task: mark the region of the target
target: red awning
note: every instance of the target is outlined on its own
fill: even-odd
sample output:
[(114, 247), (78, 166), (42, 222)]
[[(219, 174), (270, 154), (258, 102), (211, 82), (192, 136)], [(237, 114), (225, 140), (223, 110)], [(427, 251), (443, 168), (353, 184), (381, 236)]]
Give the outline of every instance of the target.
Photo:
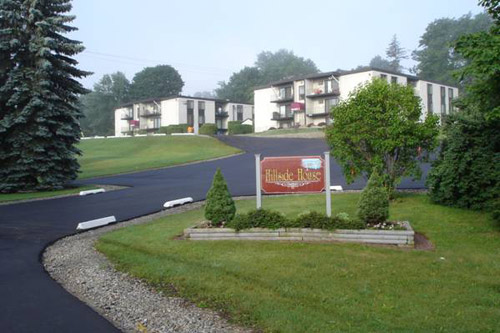
[(129, 124), (132, 126), (139, 126), (139, 120), (129, 120)]
[(294, 102), (295, 103), (291, 103), (291, 110), (296, 111), (301, 111), (305, 109), (305, 107), (304, 103)]

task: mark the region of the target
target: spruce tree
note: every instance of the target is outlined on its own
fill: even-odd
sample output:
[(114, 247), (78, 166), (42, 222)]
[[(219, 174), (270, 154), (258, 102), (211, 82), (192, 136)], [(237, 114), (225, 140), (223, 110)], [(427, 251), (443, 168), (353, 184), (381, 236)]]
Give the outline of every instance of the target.
[(56, 189), (76, 178), (79, 166), (76, 157), (80, 152), (75, 146), (80, 137), (79, 119), (81, 115), (77, 105), (79, 95), (87, 92), (77, 80), (89, 74), (76, 68), (77, 61), (71, 57), (84, 50), (81, 43), (67, 38), (62, 35), (77, 29), (68, 25), (75, 17), (65, 14), (71, 10), (70, 0), (1, 0), (0, 8), (0, 92), (0, 192), (10, 192), (28, 190)]
[(218, 168), (214, 176), (212, 185), (207, 194), (205, 210), (205, 217), (215, 226), (220, 226), (224, 222), (228, 222), (233, 219), (236, 211), (235, 205), (227, 186), (226, 182), (219, 168)]
[(408, 58), (406, 50), (402, 47), (401, 47), (396, 35), (394, 35), (386, 51), (386, 55), (388, 59), (389, 63), (389, 68), (395, 71), (400, 72), (404, 69), (400, 63), (404, 59)]

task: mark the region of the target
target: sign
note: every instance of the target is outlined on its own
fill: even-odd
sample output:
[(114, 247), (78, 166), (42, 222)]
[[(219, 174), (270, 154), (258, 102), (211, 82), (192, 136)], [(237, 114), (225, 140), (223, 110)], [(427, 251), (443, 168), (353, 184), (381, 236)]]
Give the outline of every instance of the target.
[(302, 193), (321, 192), (325, 189), (324, 179), (325, 161), (319, 156), (290, 156), (288, 157), (267, 157), (262, 160), (260, 165), (261, 175), (261, 188), (264, 193)]

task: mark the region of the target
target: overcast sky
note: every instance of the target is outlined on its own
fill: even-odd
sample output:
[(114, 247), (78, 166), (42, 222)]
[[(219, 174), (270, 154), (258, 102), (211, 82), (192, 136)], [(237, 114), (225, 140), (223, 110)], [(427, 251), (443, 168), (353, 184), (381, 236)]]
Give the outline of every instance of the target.
[[(82, 81), (89, 89), (105, 74), (121, 71), (131, 80), (134, 74), (145, 67), (161, 64), (169, 64), (177, 69), (185, 82), (183, 94), (192, 94), (198, 91), (212, 90), (217, 87), (217, 82), (228, 79), (232, 73), (246, 66), (252, 66), (258, 53), (265, 50), (275, 51), (281, 48), (292, 50), (299, 56), (312, 59), (321, 71), (355, 68), (359, 65), (367, 65), (372, 57), (378, 54), (385, 56), (385, 50), (393, 34), (397, 34), (402, 46), (409, 50), (414, 50), (428, 23), (442, 17), (458, 17), (470, 12), (475, 15), (482, 10), (475, 0), (425, 0), (413, 1), (401, 0), (355, 1), (339, 0), (289, 1), (255, 0), (240, 1), (234, 0), (207, 1), (133, 0), (74, 0), (72, 13), (78, 17), (73, 23), (79, 30), (70, 36), (83, 42), (87, 50), (77, 56), (81, 69), (95, 73)], [(412, 61), (403, 63), (409, 67)]]

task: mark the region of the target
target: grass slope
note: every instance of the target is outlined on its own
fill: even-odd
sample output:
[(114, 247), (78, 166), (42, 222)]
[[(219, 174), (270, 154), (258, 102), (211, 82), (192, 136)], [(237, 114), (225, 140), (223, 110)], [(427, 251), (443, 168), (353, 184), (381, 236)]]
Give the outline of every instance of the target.
[(28, 200), (61, 196), (79, 193), (79, 192), (85, 190), (94, 189), (97, 187), (89, 185), (90, 186), (85, 186), (70, 188), (59, 190), (52, 191), (30, 192), (26, 192), (7, 194), (0, 193), (0, 202), (7, 202), (23, 200)]
[(157, 168), (225, 156), (238, 153), (238, 149), (228, 146), (213, 138), (205, 137), (170, 136), (145, 137), (83, 140), (77, 147), (82, 150), (82, 155), (79, 159), (82, 172), (79, 179)]
[[(267, 331), (292, 332), (330, 332), (334, 331), (381, 332), (418, 332), (445, 331), (452, 332), (497, 331), (500, 314), (500, 234), (486, 214), (434, 205), (423, 195), (410, 194), (403, 196), (391, 205), (391, 219), (410, 220), (415, 229), (426, 234), (436, 246), (435, 252), (410, 251), (391, 248), (339, 243), (245, 242), (231, 241), (197, 242), (171, 239), (186, 228), (203, 219), (202, 209), (163, 218), (148, 224), (129, 227), (104, 235), (97, 243), (98, 250), (104, 253), (120, 269), (145, 280), (168, 293), (172, 284), (181, 296), (191, 299), (200, 306), (208, 306), (228, 313), (237, 322)], [(307, 209), (324, 210), (324, 195), (264, 198), (264, 207), (281, 210), (291, 217)], [(332, 195), (332, 205), (335, 213), (342, 211), (354, 214), (359, 194)], [(254, 200), (237, 201), (239, 212), (254, 208)]]

